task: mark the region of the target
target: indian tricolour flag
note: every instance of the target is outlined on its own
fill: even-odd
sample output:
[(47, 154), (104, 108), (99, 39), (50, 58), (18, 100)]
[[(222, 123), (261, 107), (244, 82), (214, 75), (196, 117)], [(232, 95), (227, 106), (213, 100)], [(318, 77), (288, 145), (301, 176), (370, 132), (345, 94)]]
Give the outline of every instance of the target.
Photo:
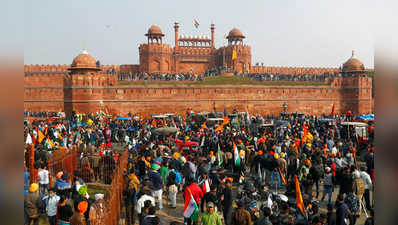
[(103, 106), (104, 105), (100, 97), (99, 99), (100, 105)]
[(218, 160), (218, 168), (223, 162), (223, 161), (220, 148), (219, 143), (218, 146), (218, 150), (217, 154)]
[(100, 115), (98, 111), (96, 112), (96, 116), (100, 117)]
[(184, 217), (189, 218), (194, 222), (196, 222), (198, 218), (199, 217), (200, 217), (199, 209), (197, 204), (194, 199), (191, 193), (190, 194), (185, 200), (184, 213), (183, 212)]
[(101, 110), (100, 109), (100, 114), (105, 117), (106, 117), (106, 114)]
[(246, 118), (249, 123), (250, 123), (251, 120), (249, 111), (249, 107), (247, 104), (246, 113)]
[(197, 29), (199, 27), (199, 23), (194, 19), (194, 24)]
[(233, 143), (234, 155), (235, 166), (240, 166), (240, 163), (241, 159), (239, 155), (239, 152), (235, 144), (236, 143)]
[(190, 68), (191, 73), (195, 73), (194, 72), (193, 68)]

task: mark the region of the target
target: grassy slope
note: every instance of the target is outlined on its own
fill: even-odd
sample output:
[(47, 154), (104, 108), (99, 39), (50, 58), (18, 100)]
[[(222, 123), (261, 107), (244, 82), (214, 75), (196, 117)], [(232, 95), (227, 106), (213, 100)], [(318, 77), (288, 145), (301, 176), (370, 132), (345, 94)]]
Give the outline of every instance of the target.
[(127, 82), (119, 83), (120, 86), (141, 86), (143, 85), (148, 86), (152, 86), (156, 85), (161, 86), (183, 86), (185, 85), (190, 86), (207, 85), (211, 86), (212, 85), (253, 85), (258, 86), (256, 85), (263, 86), (265, 85), (270, 86), (330, 86), (326, 83), (316, 82), (301, 82), (279, 81), (269, 81), (261, 82), (253, 81), (247, 77), (240, 77), (234, 76), (232, 77), (208, 77), (204, 78), (204, 81), (192, 82), (178, 82), (174, 81), (166, 82)]

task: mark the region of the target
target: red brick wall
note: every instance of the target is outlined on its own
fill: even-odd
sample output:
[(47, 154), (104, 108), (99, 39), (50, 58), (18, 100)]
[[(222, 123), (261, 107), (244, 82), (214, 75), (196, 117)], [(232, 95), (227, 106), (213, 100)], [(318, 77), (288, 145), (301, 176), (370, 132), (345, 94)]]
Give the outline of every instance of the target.
[(319, 115), (323, 113), (330, 114), (332, 105), (336, 104), (336, 113), (341, 114), (349, 110), (361, 113), (371, 111), (372, 106), (371, 91), (371, 78), (338, 78), (333, 81), (330, 86), (315, 87), (269, 86), (164, 86), (109, 86), (109, 82), (103, 86), (98, 85), (100, 79), (109, 79), (109, 77), (95, 77), (93, 83), (95, 87), (88, 84), (82, 85), (87, 76), (74, 76), (72, 81), (66, 83), (74, 82), (73, 88), (69, 86), (61, 87), (35, 87), (25, 85), (24, 108), (30, 110), (57, 110), (64, 108), (69, 112), (73, 108), (86, 113), (104, 110), (99, 103), (99, 98), (102, 99), (109, 113), (127, 114), (130, 110), (131, 113), (147, 116), (151, 113), (174, 113), (178, 115), (185, 115), (187, 108), (192, 108), (197, 112), (212, 109), (212, 104), (215, 100), (217, 104), (217, 111), (223, 111), (225, 107), (229, 112), (235, 108), (239, 111), (244, 112), (247, 104), (249, 106), (251, 114), (276, 114), (283, 111), (282, 103), (286, 101), (288, 113), (297, 111), (309, 114)]

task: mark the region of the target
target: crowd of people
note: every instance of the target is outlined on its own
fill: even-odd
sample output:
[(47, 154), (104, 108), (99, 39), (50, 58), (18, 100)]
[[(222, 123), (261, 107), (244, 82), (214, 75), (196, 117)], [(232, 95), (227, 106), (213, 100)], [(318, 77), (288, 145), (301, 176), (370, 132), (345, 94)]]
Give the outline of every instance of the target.
[[(38, 224), (40, 213), (46, 212), (50, 224), (95, 224), (96, 218), (101, 217), (101, 205), (105, 199), (103, 193), (96, 193), (93, 197), (88, 195), (86, 181), (92, 181), (82, 176), (82, 171), (75, 170), (73, 180), (69, 180), (68, 173), (57, 173), (55, 185), (49, 185), (48, 162), (57, 151), (67, 151), (74, 145), (79, 145), (78, 163), (85, 164), (85, 159), (91, 162), (93, 154), (111, 158), (114, 166), (118, 166), (118, 158), (123, 154), (111, 140), (112, 132), (117, 128), (119, 143), (126, 147), (128, 156), (128, 168), (125, 172), (126, 188), (123, 192), (125, 199), (126, 224), (133, 224), (137, 219), (140, 225), (163, 224), (156, 212), (168, 209), (176, 209), (178, 195), (198, 206), (199, 215), (189, 214), (190, 203), (185, 202), (184, 213), (184, 223), (189, 224), (219, 225), (244, 224), (291, 224), (303, 221), (307, 224), (327, 224), (332, 225), (355, 224), (358, 216), (368, 213), (367, 224), (372, 224), (374, 213), (370, 192), (374, 179), (374, 135), (370, 136), (368, 143), (360, 146), (354, 129), (343, 139), (341, 122), (347, 117), (340, 117), (335, 125), (330, 127), (320, 126), (317, 117), (311, 115), (285, 118), (291, 123), (285, 128), (276, 121), (282, 119), (273, 116), (263, 117), (258, 115), (248, 122), (244, 115), (238, 117), (236, 122), (239, 126), (205, 122), (205, 126), (196, 122), (193, 113), (182, 119), (171, 117), (162, 120), (153, 119), (129, 114), (131, 120), (116, 121), (117, 115), (102, 117), (98, 115), (89, 114), (79, 122), (71, 117), (64, 118), (60, 127), (45, 121), (25, 127), (25, 144), (35, 144), (35, 174), (26, 168), (24, 173), (25, 209), (25, 224)], [(280, 213), (276, 215), (270, 207), (262, 207), (263, 216), (254, 222), (249, 214), (244, 208), (245, 202), (241, 199), (237, 199), (236, 191), (233, 187), (238, 180), (228, 176), (227, 172), (253, 174), (259, 175), (264, 183), (272, 190), (283, 191), (286, 196), (296, 198), (296, 179), (298, 179), (305, 207), (310, 207), (312, 196), (321, 201), (328, 201), (327, 213), (318, 213), (318, 205), (313, 205), (310, 215), (304, 214), (289, 215), (290, 208), (285, 202)], [(256, 132), (249, 129), (249, 125), (258, 122), (275, 124), (275, 130)], [(181, 151), (176, 144), (176, 140), (198, 143), (199, 151)], [(160, 126), (175, 127), (179, 131), (166, 135), (158, 135), (154, 130)], [(360, 150), (365, 152), (365, 165), (358, 167), (356, 154)], [(338, 189), (339, 194), (336, 199), (332, 199), (332, 192)], [(29, 176), (35, 176), (35, 183), (29, 184)], [(369, 133), (375, 134), (373, 124), (368, 129)], [(171, 205), (164, 205), (164, 199), (170, 200)], [(48, 193), (47, 202), (41, 199)], [(57, 143), (52, 147), (48, 142)], [(133, 132), (127, 127), (135, 127)], [(239, 157), (240, 164), (235, 163)], [(323, 192), (319, 191), (323, 184)], [(73, 207), (69, 206), (73, 199)]]

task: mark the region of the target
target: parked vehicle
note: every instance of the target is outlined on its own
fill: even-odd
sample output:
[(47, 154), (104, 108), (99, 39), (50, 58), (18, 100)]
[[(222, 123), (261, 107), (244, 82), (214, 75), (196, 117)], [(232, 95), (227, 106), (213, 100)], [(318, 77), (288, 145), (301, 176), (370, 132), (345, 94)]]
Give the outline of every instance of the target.
[(257, 221), (257, 220), (260, 216), (260, 211), (259, 213), (260, 208), (258, 202), (256, 200), (249, 198), (244, 198), (244, 209), (250, 213), (251, 219), (253, 222)]

